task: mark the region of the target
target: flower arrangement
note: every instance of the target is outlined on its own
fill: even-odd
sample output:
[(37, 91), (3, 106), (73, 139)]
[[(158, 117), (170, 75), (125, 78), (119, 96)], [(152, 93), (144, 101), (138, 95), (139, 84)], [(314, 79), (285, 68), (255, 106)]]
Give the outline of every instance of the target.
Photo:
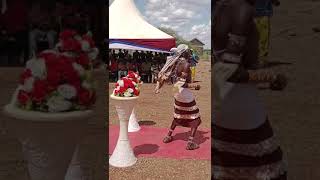
[(141, 77), (140, 77), (138, 72), (128, 71), (128, 75), (126, 77), (131, 80), (138, 84), (139, 85), (143, 84), (142, 80), (141, 82)]
[(81, 36), (74, 31), (67, 30), (60, 33), (59, 41), (55, 49), (43, 51), (28, 61), (24, 70), (20, 77), (20, 83), (17, 94), (16, 101), (16, 105), (22, 109), (31, 111), (52, 112), (64, 112), (82, 110), (88, 109), (95, 103), (96, 97), (92, 75), (92, 61), (98, 56), (98, 50), (95, 46), (93, 41), (90, 36), (85, 35)]
[(139, 96), (140, 92), (138, 83), (132, 80), (127, 77), (124, 77), (120, 79), (122, 80), (118, 80), (116, 84), (115, 83), (115, 88), (113, 92), (114, 97), (115, 96), (122, 97), (132, 97)]

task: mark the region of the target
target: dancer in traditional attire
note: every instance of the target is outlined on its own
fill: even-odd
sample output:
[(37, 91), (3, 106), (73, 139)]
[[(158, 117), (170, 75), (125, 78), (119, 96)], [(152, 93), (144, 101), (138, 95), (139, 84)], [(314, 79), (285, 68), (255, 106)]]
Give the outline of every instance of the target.
[(214, 19), (212, 32), (215, 64), (213, 65), (214, 73), (214, 106), (219, 102), (219, 112), (214, 108), (212, 124), (213, 122), (212, 164), (213, 180), (286, 180), (286, 169), (281, 150), (276, 140), (272, 129), (270, 125), (265, 107), (258, 97), (257, 83), (269, 83), (271, 88), (275, 90), (282, 90), (286, 85), (286, 77), (280, 74), (276, 75), (270, 72), (260, 72), (253, 69), (258, 61), (258, 46), (259, 36), (254, 21), (254, 6), (255, 0), (218, 0), (215, 6), (214, 13)]
[(155, 90), (156, 93), (159, 93), (159, 90), (162, 86), (166, 80), (173, 76), (176, 77), (174, 86), (178, 88), (179, 92), (175, 94), (174, 99), (175, 99), (174, 108), (174, 119), (172, 123), (169, 131), (167, 135), (162, 142), (169, 143), (174, 140), (172, 134), (177, 125), (178, 126), (187, 127), (191, 128), (191, 134), (189, 137), (186, 149), (189, 150), (193, 150), (199, 148), (199, 145), (194, 142), (194, 137), (197, 131), (198, 126), (201, 124), (201, 120), (200, 116), (199, 109), (196, 104), (195, 98), (192, 92), (187, 88), (190, 87), (187, 82), (189, 78), (191, 78), (190, 62), (191, 58), (191, 53), (187, 45), (182, 44), (177, 47), (176, 52), (172, 56), (168, 58), (166, 63), (162, 69), (159, 73), (158, 77), (157, 86)]

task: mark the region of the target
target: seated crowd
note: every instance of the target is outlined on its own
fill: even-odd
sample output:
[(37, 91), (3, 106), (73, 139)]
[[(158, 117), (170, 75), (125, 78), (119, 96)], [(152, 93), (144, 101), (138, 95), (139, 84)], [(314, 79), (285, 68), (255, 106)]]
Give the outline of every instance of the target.
[(130, 54), (128, 50), (124, 50), (120, 49), (116, 54), (116, 50), (109, 50), (109, 80), (115, 82), (121, 78), (127, 75), (128, 71), (133, 71), (138, 72), (141, 77), (143, 82), (148, 83), (155, 83), (158, 74), (166, 62), (166, 57), (169, 55), (165, 53), (152, 52), (148, 51), (147, 52), (143, 51), (136, 51)]

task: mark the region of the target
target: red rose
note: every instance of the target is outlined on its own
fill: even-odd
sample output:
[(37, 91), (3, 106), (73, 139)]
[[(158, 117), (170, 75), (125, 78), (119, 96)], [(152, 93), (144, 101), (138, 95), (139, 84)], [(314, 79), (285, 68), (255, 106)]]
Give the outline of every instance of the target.
[(23, 90), (20, 90), (18, 94), (18, 100), (20, 104), (24, 105), (28, 104), (27, 103), (30, 99), (30, 98), (27, 92)]
[(126, 88), (124, 87), (120, 87), (119, 92), (120, 93), (124, 93), (126, 90)]
[(66, 67), (64, 72), (62, 74), (63, 79), (68, 83), (73, 85), (76, 86), (76, 87), (81, 85), (81, 80), (77, 72), (71, 67)]
[(80, 55), (76, 60), (77, 63), (81, 65), (86, 69), (88, 68), (90, 61), (88, 55), (84, 53), (81, 53)]
[(73, 67), (73, 65), (74, 59), (69, 57), (64, 56), (60, 56), (59, 61), (58, 59), (59, 63), (58, 71), (60, 75), (60, 82), (62, 81), (66, 81), (66, 82), (75, 86), (78, 86), (80, 83), (80, 78), (77, 72)]
[(81, 88), (78, 95), (78, 101), (80, 105), (88, 106), (92, 105), (95, 101), (95, 93), (83, 88)]
[(47, 77), (48, 87), (49, 85), (48, 89), (50, 92), (55, 89), (56, 89), (56, 88), (59, 84), (61, 80), (61, 75), (60, 71), (59, 66), (51, 65), (53, 66), (48, 66), (47, 69)]
[(70, 30), (65, 30), (59, 34), (59, 38), (62, 40), (66, 40), (67, 39), (72, 38), (77, 34), (76, 31)]
[(128, 78), (132, 81), (135, 81), (133, 82), (138, 83), (138, 79), (136, 77), (136, 73), (132, 72), (134, 71), (129, 71), (127, 77)]
[(36, 102), (40, 102), (44, 100), (48, 92), (48, 88), (47, 88), (48, 86), (47, 81), (43, 80), (36, 80), (34, 83), (34, 85), (32, 93), (32, 99)]
[(94, 48), (95, 47), (95, 43), (92, 38), (88, 35), (84, 35), (83, 34), (82, 39), (88, 42), (91, 48)]
[(65, 51), (73, 51), (80, 52), (82, 48), (81, 45), (82, 44), (78, 41), (74, 39), (64, 39), (66, 40), (62, 40), (62, 50)]
[(132, 84), (132, 81), (129, 79), (124, 77), (123, 79), (122, 77), (123, 83), (124, 81), (124, 86), (126, 89), (130, 87), (130, 84)]
[(57, 62), (57, 54), (56, 54), (53, 52), (41, 52), (38, 56), (39, 58), (43, 58), (47, 66), (50, 66)]
[(130, 79), (128, 79), (127, 82), (127, 88), (134, 88), (134, 85), (132, 80)]
[(30, 69), (25, 69), (24, 71), (20, 76), (20, 84), (24, 84), (24, 81), (29, 78), (32, 77), (32, 73)]
[(131, 71), (129, 71), (127, 77), (130, 78), (135, 78), (135, 74)]
[(140, 93), (136, 88), (133, 88), (134, 94), (135, 96), (139, 96), (139, 92)]

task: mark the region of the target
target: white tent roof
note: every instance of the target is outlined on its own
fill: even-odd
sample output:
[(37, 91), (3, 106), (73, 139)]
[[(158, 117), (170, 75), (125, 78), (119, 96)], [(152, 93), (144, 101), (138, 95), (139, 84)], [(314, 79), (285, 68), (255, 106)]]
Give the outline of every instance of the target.
[(167, 34), (148, 23), (142, 16), (138, 9), (137, 9), (133, 0), (115, 0), (109, 7), (109, 39), (172, 39), (175, 38)]
[(157, 52), (164, 53), (170, 53), (170, 51), (166, 51), (158, 49), (148, 48), (145, 47), (132, 45), (129, 44), (117, 43), (118, 42), (109, 44), (109, 49), (123, 49), (130, 50), (147, 51)]

